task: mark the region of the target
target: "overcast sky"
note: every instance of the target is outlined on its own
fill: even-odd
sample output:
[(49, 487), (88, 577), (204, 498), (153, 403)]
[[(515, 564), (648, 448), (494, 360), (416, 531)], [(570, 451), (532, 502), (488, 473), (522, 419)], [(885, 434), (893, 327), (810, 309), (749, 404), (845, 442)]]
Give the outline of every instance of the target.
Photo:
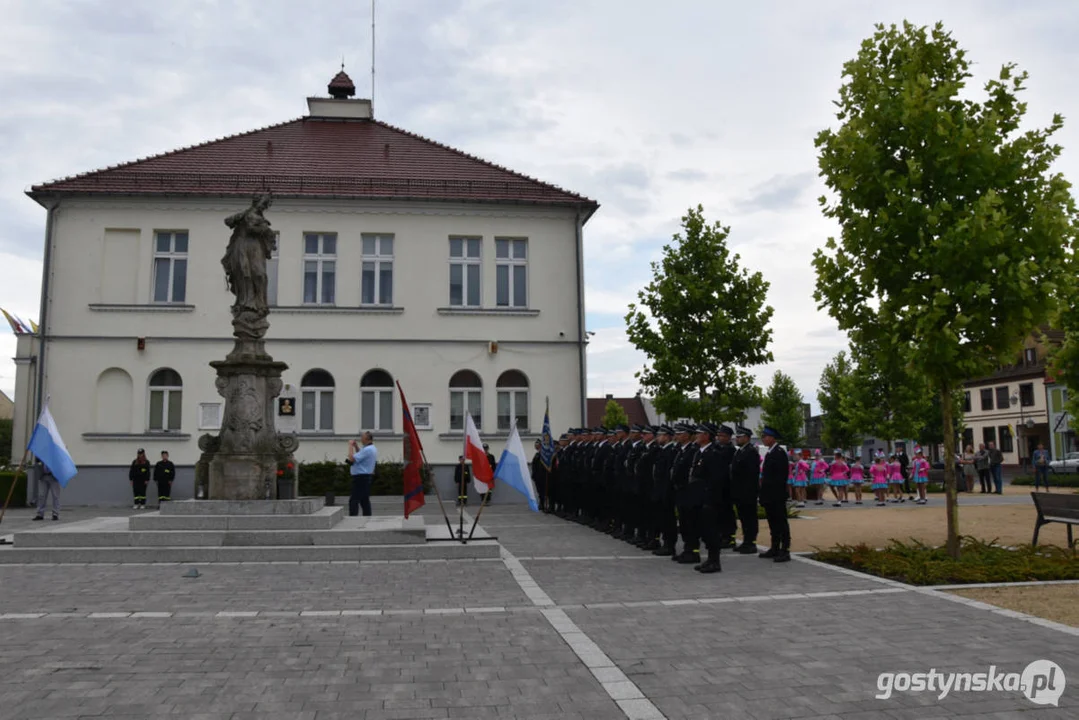
[[(974, 60), (977, 86), (1010, 60), (1029, 72), (1029, 123), (1044, 126), (1054, 111), (1066, 115), (1061, 168), (1072, 180), (1079, 175), (1079, 92), (1079, 2), (868, 2), (864, 1), (758, 2), (603, 0), (378, 0), (376, 116), (382, 120), (597, 199), (603, 206), (585, 228), (588, 328), (596, 333), (589, 351), (589, 395), (632, 395), (643, 359), (625, 340), (623, 316), (688, 206), (701, 203), (708, 218), (731, 226), (730, 242), (747, 266), (762, 271), (771, 285), (775, 364), (755, 370), (763, 388), (777, 367), (792, 375), (813, 407), (822, 366), (846, 344), (831, 318), (814, 307), (811, 254), (835, 229), (821, 216), (816, 199), (822, 192), (812, 139), (820, 129), (833, 125), (841, 68), (877, 22), (945, 23)], [(370, 0), (299, 2), (287, 0), (183, 0), (179, 2), (0, 0), (0, 306), (37, 320), (45, 212), (22, 193), (32, 184), (295, 118), (306, 113), (305, 97), (322, 93), (343, 58), (361, 97), (370, 91)], [(0, 390), (13, 394), (14, 337), (0, 328)]]

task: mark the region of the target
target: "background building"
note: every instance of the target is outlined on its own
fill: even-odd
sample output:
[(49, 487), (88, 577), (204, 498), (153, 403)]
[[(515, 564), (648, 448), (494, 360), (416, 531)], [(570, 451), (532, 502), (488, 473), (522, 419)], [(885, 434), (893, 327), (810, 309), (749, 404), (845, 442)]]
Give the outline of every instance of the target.
[[(32, 337), (18, 338), (17, 406), (39, 406), (44, 394), (81, 472), (64, 495), (68, 503), (119, 503), (130, 496), (125, 470), (141, 446), (152, 460), (166, 449), (180, 468), (174, 498), (189, 494), (199, 435), (218, 431), (223, 408), (208, 361), (222, 359), (232, 346), (228, 294), (220, 261), (230, 234), (222, 219), (246, 207), (254, 193), (271, 192), (275, 201), (266, 214), (278, 234), (278, 248), (268, 265), (271, 314), (266, 350), (288, 364), (278, 417), (279, 430), (299, 432), (301, 461), (343, 460), (347, 441), (367, 429), (374, 433), (383, 459), (401, 458), (401, 408), (394, 382), (403, 386), (429, 460), (446, 482), (460, 453), (465, 412), (470, 410), (496, 457), (514, 419), (524, 435), (539, 435), (546, 399), (557, 426), (584, 423), (585, 369), (582, 228), (598, 207), (595, 202), (377, 121), (367, 100), (350, 99), (353, 84), (342, 71), (329, 86), (332, 98), (309, 98), (306, 117), (139, 161), (33, 187), (28, 194), (48, 210), (41, 319), (42, 346)], [(33, 419), (16, 423), (16, 443), (25, 443)]]
[(0, 391), (0, 419), (9, 420), (13, 419), (15, 410), (14, 402), (4, 392)]

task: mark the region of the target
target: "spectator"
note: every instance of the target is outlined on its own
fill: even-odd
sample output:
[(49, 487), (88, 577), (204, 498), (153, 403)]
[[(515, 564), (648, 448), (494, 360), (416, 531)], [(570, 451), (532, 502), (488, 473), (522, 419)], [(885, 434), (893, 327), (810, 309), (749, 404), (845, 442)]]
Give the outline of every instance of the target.
[(365, 517), (372, 516), (372, 509), (370, 499), (371, 484), (377, 459), (377, 450), (373, 443), (373, 435), (369, 432), (364, 432), (359, 444), (354, 440), (349, 441), (348, 461), (351, 465), (350, 472), (352, 479), (352, 489), (349, 504), (349, 516), (354, 517), (358, 515), (361, 507)]
[(976, 462), (976, 454), (974, 453), (973, 446), (967, 445), (962, 455), (960, 462), (967, 492), (973, 492), (974, 479), (976, 472), (975, 466)]
[(979, 445), (979, 449), (975, 456), (975, 460), (974, 467), (978, 474), (981, 488), (981, 493), (986, 493), (991, 492), (991, 484), (989, 464), (989, 454), (984, 443)]
[(1044, 484), (1046, 492), (1049, 492), (1048, 476), (1049, 468), (1049, 452), (1045, 449), (1044, 444), (1039, 443), (1032, 456), (1035, 472), (1035, 490), (1037, 491), (1039, 487), (1039, 481)]
[(52, 521), (59, 521), (60, 502), (59, 500), (60, 488), (59, 482), (52, 473), (50, 468), (38, 459), (37, 463), (40, 473), (40, 480), (43, 487), (38, 492), (37, 512), (33, 520), (38, 521), (44, 520), (44, 515), (50, 493), (52, 497)]
[(996, 446), (994, 442), (988, 443), (989, 465), (995, 489), (995, 494), (1002, 494), (1003, 481), (1002, 468), (1004, 459), (1003, 454)]

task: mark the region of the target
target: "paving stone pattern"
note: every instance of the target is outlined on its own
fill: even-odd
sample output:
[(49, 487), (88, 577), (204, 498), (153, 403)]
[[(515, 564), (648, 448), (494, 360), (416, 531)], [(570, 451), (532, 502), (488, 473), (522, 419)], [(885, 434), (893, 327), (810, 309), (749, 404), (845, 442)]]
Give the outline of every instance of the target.
[[(802, 561), (781, 565), (724, 554), (724, 572), (710, 577), (564, 521), (497, 505), (484, 511), (485, 526), (510, 554), (502, 561), (200, 565), (201, 577), (186, 580), (184, 565), (0, 566), (0, 719), (181, 717), (214, 719), (565, 718), (572, 720), (766, 718), (1079, 718), (1079, 639), (1071, 633)], [(1016, 692), (954, 693), (942, 700), (929, 693), (896, 693), (887, 700), (875, 699), (879, 672), (983, 672), (991, 664), (1015, 673), (1040, 657), (1057, 662), (1072, 682), (1057, 707), (1035, 705)]]

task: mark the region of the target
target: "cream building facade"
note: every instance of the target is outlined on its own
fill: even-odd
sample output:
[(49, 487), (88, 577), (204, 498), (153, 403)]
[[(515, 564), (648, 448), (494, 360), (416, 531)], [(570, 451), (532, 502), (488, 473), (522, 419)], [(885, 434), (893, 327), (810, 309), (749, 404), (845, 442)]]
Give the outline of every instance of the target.
[[(382, 459), (401, 458), (402, 414), (396, 383), (401, 383), (439, 482), (447, 482), (460, 452), (465, 411), (470, 411), (496, 456), (514, 420), (525, 436), (540, 434), (546, 400), (558, 425), (584, 424), (585, 368), (582, 229), (597, 203), (380, 123), (370, 116), (370, 104), (340, 92), (343, 73), (330, 84), (334, 99), (309, 98), (310, 113), (302, 119), (138, 162), (32, 188), (30, 195), (48, 210), (40, 337), (19, 338), (17, 405), (39, 407), (45, 397), (81, 473), (66, 491), (66, 502), (122, 503), (129, 497), (126, 469), (140, 447), (154, 460), (165, 449), (181, 469), (174, 498), (189, 494), (199, 435), (218, 431), (222, 408), (208, 361), (223, 358), (232, 346), (228, 294), (220, 261), (229, 235), (222, 219), (246, 206), (253, 192), (271, 191), (275, 201), (266, 214), (278, 234), (278, 249), (269, 263), (271, 315), (266, 350), (287, 365), (277, 427), (300, 434), (300, 461), (342, 460), (348, 439), (370, 429)], [(16, 444), (25, 441), (33, 421), (16, 421)]]

